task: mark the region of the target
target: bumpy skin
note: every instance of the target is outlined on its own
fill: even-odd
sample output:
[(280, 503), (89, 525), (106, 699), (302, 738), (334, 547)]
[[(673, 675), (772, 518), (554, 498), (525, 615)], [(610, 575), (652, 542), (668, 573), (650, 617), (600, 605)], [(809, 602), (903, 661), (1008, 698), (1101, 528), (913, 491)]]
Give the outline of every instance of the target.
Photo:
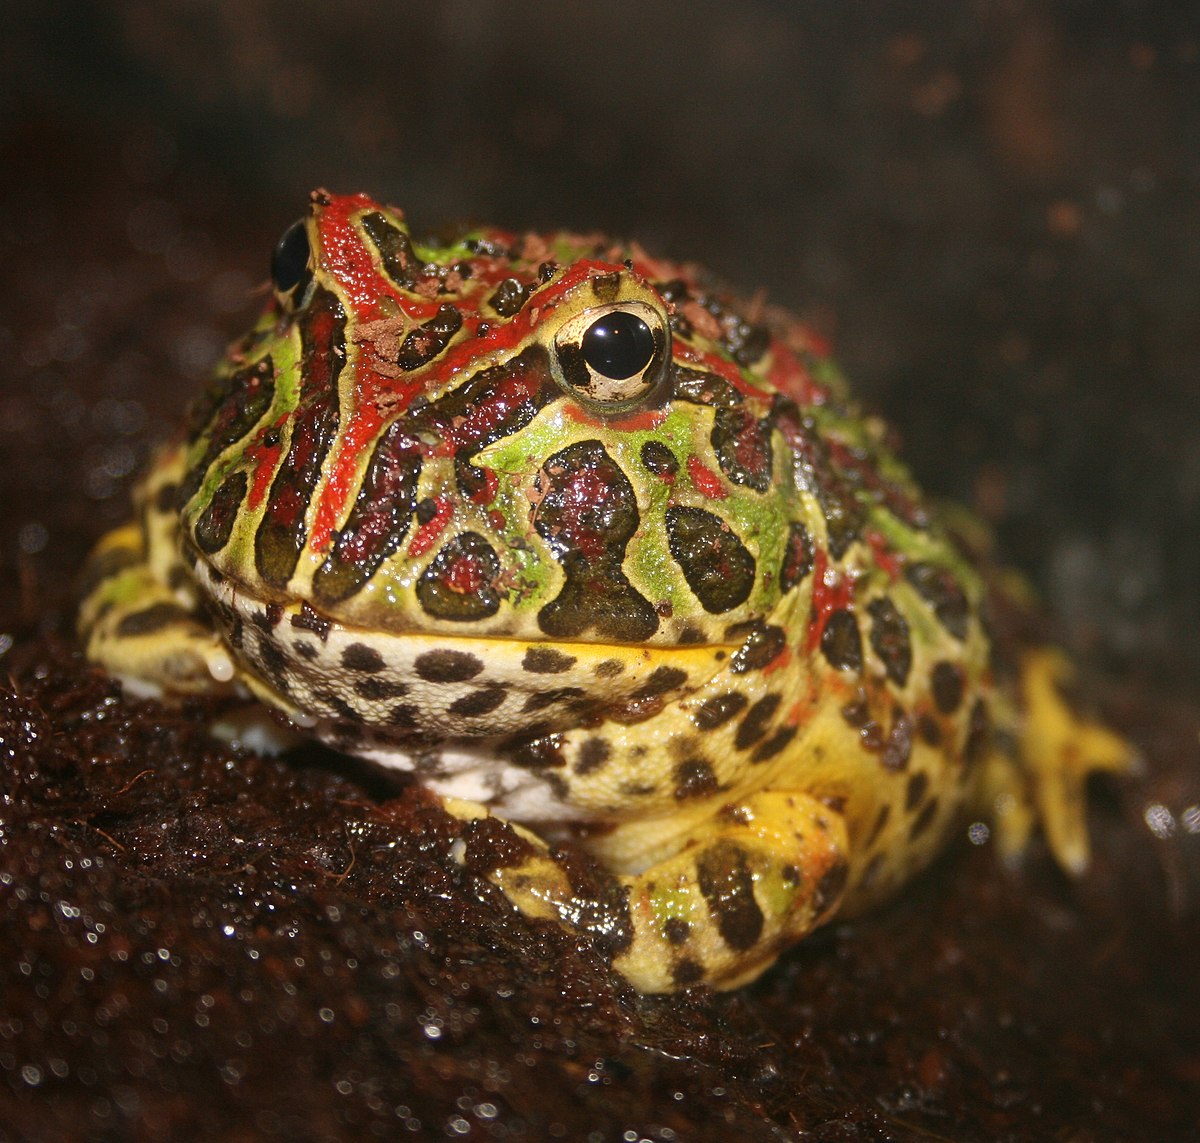
[[(1046, 654), (1028, 657), (1024, 696), (997, 693), (981, 615), (982, 583), (885, 443), (883, 425), (859, 413), (817, 339), (786, 315), (764, 316), (709, 287), (700, 272), (600, 238), (474, 230), (442, 246), (415, 243), (400, 212), (359, 196), (313, 194), (309, 216), (280, 242), (273, 268), (277, 295), (253, 330), (230, 351), (181, 439), (164, 450), (140, 487), (138, 522), (108, 536), (93, 556), (80, 621), (90, 655), (129, 681), (160, 693), (244, 689), (336, 747), (415, 771), (471, 829), (492, 812), (519, 824), (524, 853), (490, 874), (520, 909), (603, 937), (618, 969), (643, 991), (744, 982), (817, 924), (883, 897), (927, 863), (970, 800), (1010, 793), (1009, 847), (1029, 828), (1021, 808), (1038, 800), (1060, 860), (1076, 869), (1087, 861), (1081, 787), (1088, 768), (1123, 765), (1123, 743), (1066, 715), (1053, 686), (1062, 667)], [(570, 856), (548, 845), (570, 836), (612, 871), (612, 884), (581, 892)], [(1041, 712), (1029, 732), (1019, 710)]]

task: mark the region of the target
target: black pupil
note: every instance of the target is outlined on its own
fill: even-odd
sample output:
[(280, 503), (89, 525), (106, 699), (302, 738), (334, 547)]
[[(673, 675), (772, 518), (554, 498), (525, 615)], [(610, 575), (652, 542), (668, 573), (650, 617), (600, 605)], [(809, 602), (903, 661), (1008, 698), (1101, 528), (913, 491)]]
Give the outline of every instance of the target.
[(288, 293), (300, 282), (306, 270), (309, 257), (309, 244), (304, 220), (299, 220), (286, 230), (274, 249), (271, 262), (271, 274), (275, 287), (281, 293)]
[(625, 379), (641, 372), (650, 363), (655, 351), (654, 337), (648, 325), (640, 318), (630, 312), (614, 311), (599, 318), (589, 326), (582, 339), (581, 348), (586, 363), (599, 374), (614, 380)]

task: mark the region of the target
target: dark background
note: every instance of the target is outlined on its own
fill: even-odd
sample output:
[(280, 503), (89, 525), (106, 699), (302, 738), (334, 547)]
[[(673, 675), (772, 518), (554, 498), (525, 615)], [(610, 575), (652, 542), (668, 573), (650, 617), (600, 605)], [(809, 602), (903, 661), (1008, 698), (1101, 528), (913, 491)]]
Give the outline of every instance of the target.
[(5, 262), (0, 311), (0, 554), (6, 581), (23, 583), (25, 618), (56, 602), (86, 542), (121, 514), (131, 474), (250, 312), (271, 244), (314, 186), (366, 190), (404, 206), (418, 228), (464, 219), (618, 232), (670, 256), (703, 261), (739, 288), (798, 310), (831, 336), (859, 392), (898, 424), (917, 474), (938, 492), (968, 501), (997, 527), (1006, 554), (1037, 579), (1076, 649), (1165, 674), (1200, 664), (1200, 23), (1194, 3), (900, 3), (508, 3), (468, 0), (428, 4), (348, 3), (35, 0), (6, 6), (0, 21), (0, 249)]

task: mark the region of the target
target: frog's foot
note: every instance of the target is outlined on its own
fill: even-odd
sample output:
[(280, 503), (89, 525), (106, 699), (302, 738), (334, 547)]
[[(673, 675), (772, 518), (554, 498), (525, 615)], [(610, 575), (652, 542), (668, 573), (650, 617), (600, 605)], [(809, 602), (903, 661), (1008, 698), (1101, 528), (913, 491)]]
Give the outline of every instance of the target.
[[(723, 989), (738, 987), (765, 970), (782, 950), (830, 917), (841, 899), (848, 873), (846, 827), (841, 815), (810, 796), (801, 792), (769, 791), (730, 804), (692, 830), (679, 852), (641, 873), (619, 877), (628, 905), (625, 939), (619, 942), (612, 965), (641, 992), (668, 992), (699, 982)], [(565, 870), (533, 834), (515, 827), (539, 852), (519, 865), (496, 870), (491, 876), (513, 903), (526, 915), (552, 918), (574, 929), (590, 930)], [(447, 807), (463, 817), (463, 804)]]
[(143, 529), (131, 523), (106, 534), (95, 548), (83, 570), (84, 590), (77, 623), (88, 657), (121, 679), (127, 690), (142, 696), (170, 693), (218, 693), (233, 689), (236, 671), (228, 651), (212, 629), (204, 623), (154, 571), (146, 558)]
[[(1067, 657), (1054, 648), (1042, 647), (1026, 652), (1022, 658), (1020, 686), (1024, 721), (1018, 747), (1023, 770), (1032, 778), (1033, 798), (1053, 855), (1064, 870), (1075, 875), (1084, 871), (1090, 861), (1086, 817), (1086, 781), (1091, 772), (1126, 772), (1134, 765), (1135, 753), (1122, 737), (1073, 711), (1062, 693), (1074, 670)], [(1010, 813), (1000, 818), (1002, 852), (1011, 858), (1023, 848), (1032, 816), (1021, 811), (1018, 798), (1009, 798)]]

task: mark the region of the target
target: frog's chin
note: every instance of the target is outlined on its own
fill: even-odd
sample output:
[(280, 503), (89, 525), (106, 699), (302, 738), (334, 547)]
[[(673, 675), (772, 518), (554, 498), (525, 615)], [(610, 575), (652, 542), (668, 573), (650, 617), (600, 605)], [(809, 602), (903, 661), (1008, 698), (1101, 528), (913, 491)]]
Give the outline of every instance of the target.
[(706, 645), (674, 647), (515, 639), (455, 634), (375, 631), (324, 616), (302, 601), (266, 603), (227, 578), (200, 575), (217, 626), (235, 661), (238, 677), (257, 697), (280, 710), (302, 727), (329, 726), (325, 738), (350, 737), (355, 729), (375, 741), (402, 745), (553, 733), (606, 718), (632, 722), (653, 715), (665, 705), (699, 688), (720, 670), (735, 647)]

